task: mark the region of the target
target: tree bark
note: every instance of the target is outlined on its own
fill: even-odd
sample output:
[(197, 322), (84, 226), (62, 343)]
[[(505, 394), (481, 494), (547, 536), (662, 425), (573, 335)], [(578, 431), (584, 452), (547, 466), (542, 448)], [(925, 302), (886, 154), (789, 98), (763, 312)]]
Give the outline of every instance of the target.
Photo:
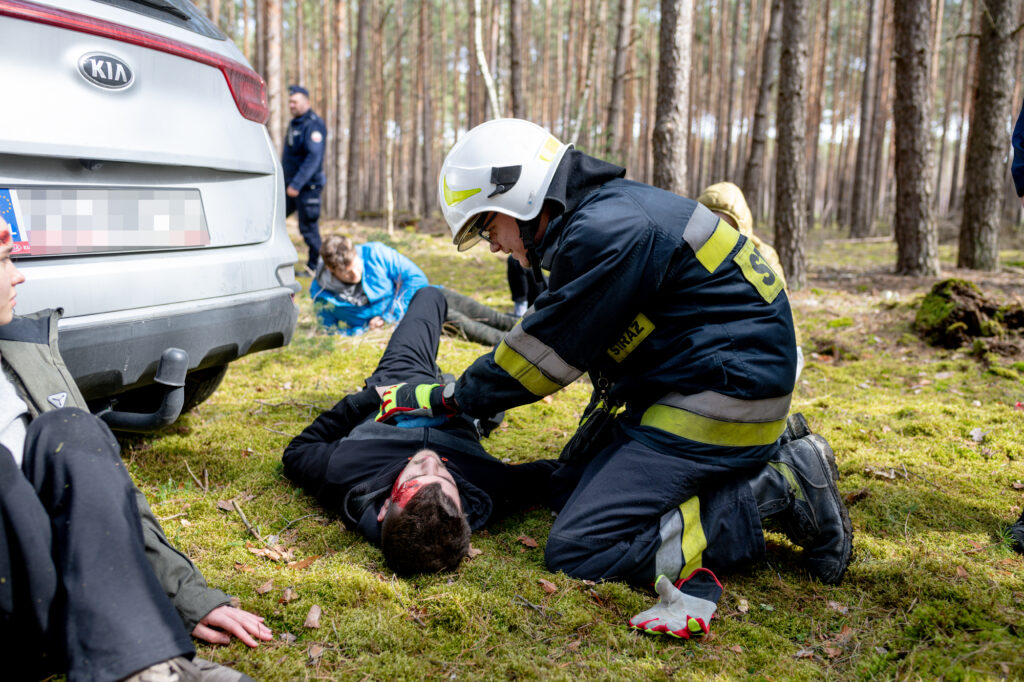
[(348, 202), (347, 184), (348, 172), (348, 151), (345, 116), (348, 110), (348, 84), (349, 80), (348, 65), (348, 11), (347, 0), (336, 0), (334, 19), (334, 55), (336, 68), (335, 119), (336, 127), (333, 137), (333, 142), (335, 149), (335, 163), (332, 169), (336, 191), (336, 215), (341, 216), (346, 215)]
[(871, 140), (873, 105), (873, 96), (875, 92), (875, 57), (879, 50), (879, 17), (884, 0), (869, 0), (867, 22), (867, 37), (864, 56), (864, 76), (862, 82), (859, 130), (851, 202), (851, 214), (850, 237), (867, 237), (872, 233), (870, 185), (871, 179)]
[(688, 129), (687, 108), (691, 56), (690, 51), (693, 26), (693, 0), (661, 0), (661, 20), (659, 38), (659, 60), (656, 117), (653, 144), (654, 167), (653, 172), (653, 185), (680, 194), (685, 193), (687, 185), (686, 146)]
[(896, 273), (909, 276), (933, 276), (939, 273), (937, 232), (932, 215), (930, 197), (931, 119), (930, 62), (929, 47), (931, 32), (930, 0), (895, 0), (894, 11), (895, 42), (894, 47), (896, 87), (893, 108), (894, 138), (895, 142), (896, 204), (894, 227), (897, 245)]
[(1000, 209), (1005, 169), (1003, 161), (1007, 147), (1006, 132), (1010, 115), (1015, 47), (1013, 33), (1019, 0), (980, 0), (983, 7), (981, 19), (981, 33), (978, 51), (978, 77), (973, 102), (964, 179), (965, 186), (964, 207), (960, 233), (958, 267), (991, 271), (999, 268), (998, 240), (1000, 227)]
[(771, 0), (769, 27), (765, 40), (761, 65), (761, 75), (750, 138), (750, 148), (743, 176), (742, 186), (755, 219), (763, 215), (762, 186), (762, 179), (764, 167), (771, 93), (774, 86), (779, 57), (783, 0)]
[(804, 247), (807, 229), (806, 212), (806, 164), (805, 131), (807, 51), (807, 0), (785, 0), (783, 9), (778, 102), (778, 152), (776, 170), (775, 215), (775, 243), (789, 287), (794, 290), (802, 288), (806, 283), (806, 271)]
[[(622, 159), (623, 141), (621, 122), (623, 115), (629, 49), (631, 43), (633, 12), (633, 0), (619, 0), (616, 38), (611, 85), (611, 90), (609, 95), (606, 122), (606, 155), (625, 164), (625, 159)], [(633, 112), (626, 112), (631, 117)]]
[(488, 63), (483, 44), (481, 9), (480, 0), (474, 0), (474, 42), (476, 58), (485, 87), (491, 109), (491, 118), (499, 117), (501, 110), (494, 80), (488, 67)]
[(364, 134), (364, 103), (366, 87), (366, 78), (367, 28), (370, 9), (369, 0), (359, 0), (358, 7), (354, 69), (349, 132), (349, 147), (345, 219), (354, 220), (357, 214), (357, 208), (363, 208), (363, 202), (359, 200), (359, 180), (363, 171), (362, 164), (362, 141)]
[(285, 113), (281, 67), (282, 45), (282, 31), (281, 0), (267, 0), (266, 41), (266, 61), (267, 85), (270, 115), (268, 126), (269, 132), (276, 149), (283, 149), (283, 124)]
[(509, 0), (510, 19), (509, 24), (509, 89), (513, 118), (526, 118), (525, 91), (523, 81), (523, 66), (522, 62), (523, 48), (523, 0)]

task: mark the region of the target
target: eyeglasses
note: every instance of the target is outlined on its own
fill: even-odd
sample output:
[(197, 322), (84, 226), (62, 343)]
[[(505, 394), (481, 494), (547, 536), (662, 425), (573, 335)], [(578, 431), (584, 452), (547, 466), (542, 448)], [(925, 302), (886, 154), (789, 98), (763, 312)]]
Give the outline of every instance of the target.
[(494, 242), (492, 242), (489, 228), (495, 217), (496, 213), (492, 211), (478, 215), (476, 221), (469, 230), (470, 235), (475, 234), (490, 244)]

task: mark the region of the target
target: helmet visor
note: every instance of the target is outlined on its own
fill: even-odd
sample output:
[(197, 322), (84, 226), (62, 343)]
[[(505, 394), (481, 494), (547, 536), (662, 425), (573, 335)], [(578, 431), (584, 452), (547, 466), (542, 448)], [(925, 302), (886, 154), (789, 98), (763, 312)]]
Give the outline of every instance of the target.
[(453, 241), (456, 246), (458, 251), (462, 252), (467, 250), (476, 244), (482, 239), (490, 242), (488, 230), (494, 219), (495, 212), (485, 211), (472, 216), (466, 221)]

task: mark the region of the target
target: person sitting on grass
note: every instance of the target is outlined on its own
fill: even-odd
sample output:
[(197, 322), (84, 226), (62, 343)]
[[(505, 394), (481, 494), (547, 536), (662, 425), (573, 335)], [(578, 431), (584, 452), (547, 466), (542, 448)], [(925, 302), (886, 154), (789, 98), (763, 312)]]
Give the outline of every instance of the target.
[[(315, 271), (310, 291), (320, 325), (329, 332), (355, 335), (401, 320), (416, 292), (429, 285), (427, 277), (414, 262), (394, 249), (379, 242), (370, 242), (356, 247), (347, 236), (331, 235), (324, 240), (320, 250), (321, 262)], [(494, 346), (515, 325), (516, 318), (496, 311), (468, 297), (448, 289), (442, 289), (448, 304), (448, 312), (445, 321), (470, 341)]]
[(283, 454), (284, 475), (313, 495), (325, 507), (338, 513), (349, 530), (355, 530), (380, 547), (389, 566), (400, 575), (454, 570), (468, 552), (470, 534), (498, 516), (545, 501), (556, 462), (550, 459), (509, 466), (486, 453), (479, 441), (500, 419), (483, 422), (466, 417), (422, 419), (410, 413), (396, 423), (385, 424), (374, 421), (383, 404), (376, 388), (402, 382), (438, 382), (442, 376), (435, 359), (447, 310), (447, 301), (439, 288), (427, 287), (416, 293), (364, 390), (347, 396), (322, 414), (288, 444)]
[(6, 679), (37, 679), (64, 672), (71, 680), (203, 680), (222, 682), (251, 679), (235, 671), (197, 657), (189, 635), (210, 643), (226, 644), (236, 637), (252, 648), (273, 637), (261, 617), (229, 605), (230, 599), (223, 591), (209, 588), (194, 563), (171, 546), (141, 492), (135, 487), (120, 456), (118, 444), (106, 424), (82, 408), (86, 404), (57, 350), (57, 313), (47, 310), (26, 317), (14, 316), (15, 287), (25, 280), (11, 260), (11, 232), (0, 230), (0, 354), (3, 370), (0, 380), (0, 640), (10, 655), (3, 665)]

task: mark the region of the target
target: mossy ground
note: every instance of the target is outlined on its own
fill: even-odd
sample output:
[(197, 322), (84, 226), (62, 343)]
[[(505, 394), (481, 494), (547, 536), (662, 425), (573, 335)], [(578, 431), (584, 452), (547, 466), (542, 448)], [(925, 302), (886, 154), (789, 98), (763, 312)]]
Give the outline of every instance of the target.
[[(1024, 559), (1010, 550), (1003, 531), (1024, 502), (1024, 412), (1014, 408), (1024, 391), (1012, 364), (1023, 358), (1000, 358), (995, 373), (962, 350), (930, 349), (912, 333), (917, 303), (935, 280), (908, 280), (888, 275), (895, 258), (893, 244), (825, 242), (817, 231), (809, 244), (811, 284), (791, 297), (807, 360), (793, 404), (834, 447), (856, 534), (854, 559), (841, 587), (813, 583), (798, 567), (799, 552), (780, 535), (768, 534), (768, 562), (724, 578), (725, 592), (711, 637), (690, 642), (638, 634), (624, 627), (627, 618), (655, 601), (651, 593), (617, 583), (592, 585), (545, 571), (542, 554), (552, 514), (540, 508), (504, 520), (472, 540), (481, 553), (453, 574), (398, 580), (389, 573), (379, 553), (281, 476), (280, 454), (290, 437), (370, 374), (391, 330), (350, 338), (317, 334), (308, 295), (297, 296), (301, 317), (291, 346), (234, 362), (219, 392), (162, 435), (123, 441), (125, 458), (174, 542), (200, 565), (209, 582), (239, 597), (243, 607), (265, 615), (277, 638), (253, 651), (240, 644), (200, 648), (202, 655), (232, 665), (259, 679), (666, 679), (679, 677), (717, 679), (1024, 678)], [(432, 280), (504, 309), (509, 307), (502, 260), (480, 248), (458, 255), (444, 237), (401, 232), (389, 239), (374, 228), (328, 224), (324, 232), (345, 230), (357, 239), (385, 239), (418, 262)], [(580, 381), (547, 401), (513, 410), (486, 445), (497, 457), (518, 461), (557, 456), (590, 392)], [(277, 533), (298, 559), (320, 557), (304, 569), (254, 556), (245, 546), (251, 539), (237, 515), (219, 510), (216, 502), (235, 498), (264, 537)], [(438, 352), (440, 366), (457, 374), (485, 349), (445, 337)], [(1018, 294), (1024, 282), (1018, 274), (984, 276), (959, 271), (989, 293)], [(303, 621), (314, 603), (323, 609), (319, 630), (304, 628)], [(207, 468), (211, 490), (204, 494), (186, 471), (186, 462), (200, 478)], [(1006, 251), (1003, 262), (1024, 261), (1021, 251)], [(283, 604), (282, 592), (290, 586), (299, 598)], [(533, 537), (540, 547), (527, 547), (518, 537)], [(944, 264), (953, 262), (952, 249), (943, 247)], [(549, 595), (541, 578), (558, 588)], [(272, 590), (256, 592), (270, 579)]]

